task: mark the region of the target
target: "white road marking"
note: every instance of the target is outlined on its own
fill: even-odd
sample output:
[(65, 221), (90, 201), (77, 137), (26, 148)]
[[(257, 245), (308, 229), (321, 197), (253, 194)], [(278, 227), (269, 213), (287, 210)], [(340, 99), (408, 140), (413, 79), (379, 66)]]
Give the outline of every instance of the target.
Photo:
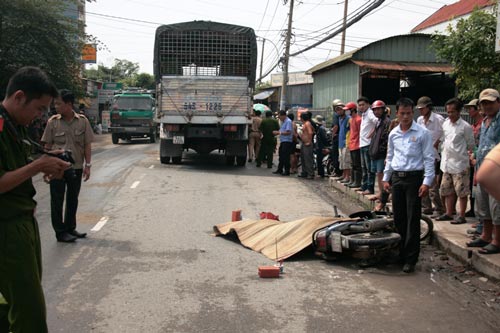
[(152, 165), (148, 168), (151, 169), (155, 168), (154, 167), (154, 165)]
[(140, 181), (135, 181), (131, 186), (131, 187), (129, 188), (134, 189), (140, 184)]
[(91, 230), (91, 231), (96, 232), (100, 230), (107, 222), (109, 218), (105, 216), (103, 216), (100, 220)]

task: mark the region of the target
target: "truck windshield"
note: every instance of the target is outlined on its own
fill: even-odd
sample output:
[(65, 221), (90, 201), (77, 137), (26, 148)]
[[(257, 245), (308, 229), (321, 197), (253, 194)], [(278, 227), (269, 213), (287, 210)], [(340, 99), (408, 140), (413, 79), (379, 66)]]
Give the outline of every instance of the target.
[(124, 110), (150, 110), (152, 106), (152, 102), (150, 98), (124, 97), (117, 97), (114, 104), (117, 109)]

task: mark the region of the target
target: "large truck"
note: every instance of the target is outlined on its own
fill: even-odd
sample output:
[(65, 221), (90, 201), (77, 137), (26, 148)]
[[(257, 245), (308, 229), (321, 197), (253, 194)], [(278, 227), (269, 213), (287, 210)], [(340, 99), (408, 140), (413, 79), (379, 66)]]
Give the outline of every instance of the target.
[(161, 26), (156, 31), (154, 54), (154, 70), (157, 87), (156, 97), (157, 105), (155, 121), (160, 124), (160, 163), (181, 163), (183, 151), (191, 149), (201, 154), (207, 154), (215, 150), (224, 152), (227, 165), (245, 166), (247, 156), (248, 128), (250, 123), (252, 108), (252, 99), (256, 72), (257, 48), (255, 32), (252, 28), (207, 21), (195, 21)]
[(155, 106), (155, 101), (151, 94), (138, 91), (126, 91), (114, 95), (112, 103), (112, 108), (110, 114), (110, 130), (112, 134), (112, 140), (113, 144), (118, 144), (119, 139), (128, 140), (135, 138), (149, 137), (151, 143), (156, 143), (158, 125), (154, 122)]

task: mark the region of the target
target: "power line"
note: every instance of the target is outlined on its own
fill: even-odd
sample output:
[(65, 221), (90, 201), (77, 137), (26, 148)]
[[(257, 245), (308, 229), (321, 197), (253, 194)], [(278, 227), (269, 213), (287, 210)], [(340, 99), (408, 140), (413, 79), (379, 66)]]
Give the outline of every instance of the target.
[(313, 48), (334, 37), (340, 32), (349, 27), (360, 20), (365, 16), (376, 8), (383, 4), (385, 0), (378, 0), (374, 2), (371, 5), (365, 9), (359, 14), (353, 18), (348, 20), (346, 23), (345, 28), (343, 27), (340, 28), (335, 31), (326, 37), (315, 43), (303, 49), (292, 54), (289, 55), (291, 56), (295, 56), (299, 54), (307, 51)]

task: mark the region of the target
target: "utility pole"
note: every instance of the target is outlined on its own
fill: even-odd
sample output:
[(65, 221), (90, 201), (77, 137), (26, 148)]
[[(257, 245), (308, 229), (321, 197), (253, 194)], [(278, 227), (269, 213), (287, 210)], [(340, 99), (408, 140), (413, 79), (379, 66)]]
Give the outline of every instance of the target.
[(264, 39), (263, 37), (262, 42), (261, 58), (260, 67), (259, 84), (263, 83), (262, 82), (263, 66), (264, 51), (265, 41), (265, 37)]
[(290, 0), (290, 7), (289, 14), (288, 27), (286, 37), (285, 53), (283, 59), (283, 78), (281, 92), (280, 106), (280, 110), (285, 110), (286, 106), (286, 88), (288, 81), (288, 69), (290, 49), (290, 43), (292, 31), (292, 20), (293, 16), (294, 0)]
[(344, 10), (343, 25), (343, 29), (341, 43), (341, 48), (340, 53), (341, 55), (344, 54), (345, 48), (346, 27), (347, 16), (348, 10), (348, 0), (345, 0), (344, 3)]

